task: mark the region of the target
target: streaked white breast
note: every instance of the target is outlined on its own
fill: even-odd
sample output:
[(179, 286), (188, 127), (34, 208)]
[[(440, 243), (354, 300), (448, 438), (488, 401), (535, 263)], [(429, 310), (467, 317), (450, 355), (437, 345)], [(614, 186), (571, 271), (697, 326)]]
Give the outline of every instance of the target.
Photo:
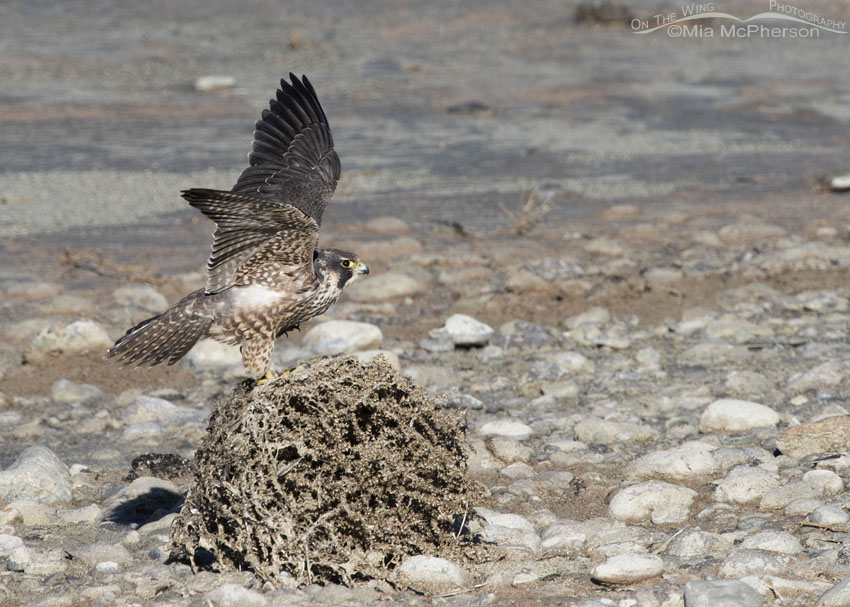
[(236, 302), (236, 306), (241, 309), (250, 308), (262, 308), (273, 304), (285, 296), (283, 293), (261, 285), (252, 285), (245, 287), (238, 287)]

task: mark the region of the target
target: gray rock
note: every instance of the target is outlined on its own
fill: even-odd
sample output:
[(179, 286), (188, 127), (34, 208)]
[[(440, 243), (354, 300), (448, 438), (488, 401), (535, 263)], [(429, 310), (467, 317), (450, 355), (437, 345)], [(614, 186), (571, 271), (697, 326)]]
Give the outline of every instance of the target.
[(538, 534), (533, 530), (524, 529), (513, 526), (506, 526), (499, 524), (493, 524), (487, 523), (480, 535), (480, 539), (485, 542), (497, 545), (503, 549), (509, 549), (526, 551), (532, 555), (536, 555), (540, 553), (542, 549), (542, 542)]
[(740, 578), (752, 575), (774, 575), (782, 573), (790, 562), (790, 558), (786, 555), (777, 553), (767, 553), (763, 551), (737, 548), (726, 555), (718, 570), (718, 576), (725, 578)]
[(166, 432), (165, 427), (160, 422), (154, 421), (148, 421), (146, 422), (140, 422), (131, 424), (124, 429), (122, 433), (122, 438), (126, 440), (133, 440), (163, 436)]
[(791, 501), (801, 498), (818, 498), (822, 497), (822, 491), (818, 488), (810, 484), (801, 481), (789, 483), (773, 488), (763, 495), (759, 503), (759, 510), (776, 510), (785, 508)]
[(470, 577), (466, 571), (454, 563), (445, 559), (424, 555), (418, 555), (407, 558), (399, 567), (398, 574), (412, 582), (439, 585), (450, 585), (460, 587), (468, 585)]
[(51, 393), (51, 397), (54, 402), (66, 404), (77, 402), (81, 402), (92, 399), (103, 397), (105, 393), (99, 388), (89, 384), (78, 384), (72, 381), (65, 379), (61, 379), (54, 383)]
[(494, 343), (504, 348), (521, 348), (537, 349), (555, 346), (565, 341), (562, 334), (554, 329), (526, 321), (520, 320), (514, 320), (503, 324), (499, 329), (500, 338)]
[(383, 337), (381, 330), (376, 326), (368, 323), (349, 321), (326, 321), (315, 326), (305, 335), (302, 341), (302, 346), (317, 354), (335, 354), (376, 349), (380, 347)]
[(123, 421), (130, 424), (160, 420), (172, 416), (178, 412), (178, 407), (169, 401), (159, 398), (152, 397), (144, 395), (138, 395), (125, 410)]
[(652, 554), (644, 553), (623, 553), (611, 557), (593, 569), (591, 573), (592, 578), (602, 583), (618, 585), (634, 583), (660, 575), (664, 568), (664, 563), (662, 558)]
[(806, 371), (797, 373), (791, 376), (787, 383), (787, 389), (793, 393), (798, 393), (813, 389), (816, 390), (839, 385), (850, 375), (850, 365), (843, 361), (832, 360), (822, 363)]
[(454, 314), (447, 319), (444, 328), (456, 347), (482, 347), (488, 344), (491, 338), (494, 334), (494, 330), (490, 326), (464, 314)]
[(268, 604), (268, 599), (258, 592), (254, 590), (250, 590), (239, 584), (231, 583), (225, 583), (206, 594), (204, 598), (207, 603), (215, 607), (263, 607)]
[(106, 561), (115, 562), (121, 564), (126, 564), (132, 561), (132, 555), (123, 544), (96, 543), (83, 546), (73, 551), (74, 556), (80, 558), (90, 566), (94, 566), (99, 563)]
[(850, 606), (850, 577), (845, 577), (824, 593), (820, 595), (815, 604), (815, 607), (846, 607)]
[(8, 570), (12, 571), (23, 572), (29, 566), (33, 559), (33, 554), (31, 549), (21, 544), (12, 550), (8, 556), (6, 565)]
[(844, 483), (840, 476), (831, 470), (819, 469), (815, 469), (805, 473), (802, 480), (807, 483), (820, 490), (822, 496), (834, 496), (840, 494), (844, 489)]
[(8, 500), (22, 499), (36, 501), (43, 504), (71, 501), (72, 487), (70, 473), (66, 465), (59, 460), (50, 450), (42, 446), (33, 446), (24, 450), (10, 467), (0, 473), (0, 496)]
[(723, 540), (719, 534), (703, 531), (698, 528), (688, 528), (677, 534), (672, 538), (665, 551), (669, 555), (687, 559), (704, 557), (710, 554), (719, 547), (728, 548), (730, 546), (729, 542)]
[(684, 595), (686, 607), (761, 607), (765, 604), (763, 597), (751, 586), (740, 580), (694, 580), (686, 584)]
[(815, 508), (811, 515), (811, 521), (817, 524), (832, 527), (841, 527), (847, 525), (850, 520), (850, 515), (844, 510), (835, 506), (824, 505)]

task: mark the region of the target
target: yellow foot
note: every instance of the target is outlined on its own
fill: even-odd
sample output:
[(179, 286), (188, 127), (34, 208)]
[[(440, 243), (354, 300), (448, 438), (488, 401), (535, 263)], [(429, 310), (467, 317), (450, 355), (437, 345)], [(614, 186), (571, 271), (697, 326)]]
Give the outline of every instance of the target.
[(257, 385), (261, 385), (272, 382), (277, 379), (286, 375), (290, 374), (294, 369), (290, 370), (284, 371), (278, 374), (274, 373), (270, 370), (267, 370), (264, 376), (256, 381)]

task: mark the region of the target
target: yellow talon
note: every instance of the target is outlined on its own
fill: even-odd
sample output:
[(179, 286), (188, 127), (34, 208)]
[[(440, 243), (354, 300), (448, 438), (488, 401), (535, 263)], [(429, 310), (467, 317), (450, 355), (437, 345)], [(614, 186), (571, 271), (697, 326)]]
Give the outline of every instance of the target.
[(270, 382), (281, 376), (274, 373), (269, 370), (267, 370), (264, 376), (257, 380), (257, 385), (262, 385)]

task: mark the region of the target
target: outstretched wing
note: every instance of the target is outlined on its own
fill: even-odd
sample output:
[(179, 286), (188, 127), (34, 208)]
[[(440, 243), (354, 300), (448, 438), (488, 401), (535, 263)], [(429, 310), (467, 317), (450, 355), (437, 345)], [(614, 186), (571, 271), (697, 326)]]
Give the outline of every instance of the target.
[(232, 190), (239, 193), (251, 193), (270, 198), (282, 204), (289, 204), (303, 211), (320, 225), (324, 210), (335, 189), (340, 173), (340, 160), (333, 148), (333, 141), (328, 121), (311, 84), (305, 75), (300, 80), (290, 72), (291, 84), (283, 78), (275, 99), (270, 100), (270, 109), (262, 111), (262, 117), (255, 125), (253, 148), (249, 156), (249, 167), (243, 171)]
[(312, 272), (313, 253), (318, 239), (318, 226), (317, 221), (292, 205), (279, 203), (269, 198), (223, 191), (196, 188), (181, 192), (183, 197), (193, 206), (215, 222), (217, 227), (207, 268), (206, 294), (217, 293), (240, 282), (247, 269), (256, 267), (253, 257), (260, 255), (266, 260), (289, 266), (308, 266)]

